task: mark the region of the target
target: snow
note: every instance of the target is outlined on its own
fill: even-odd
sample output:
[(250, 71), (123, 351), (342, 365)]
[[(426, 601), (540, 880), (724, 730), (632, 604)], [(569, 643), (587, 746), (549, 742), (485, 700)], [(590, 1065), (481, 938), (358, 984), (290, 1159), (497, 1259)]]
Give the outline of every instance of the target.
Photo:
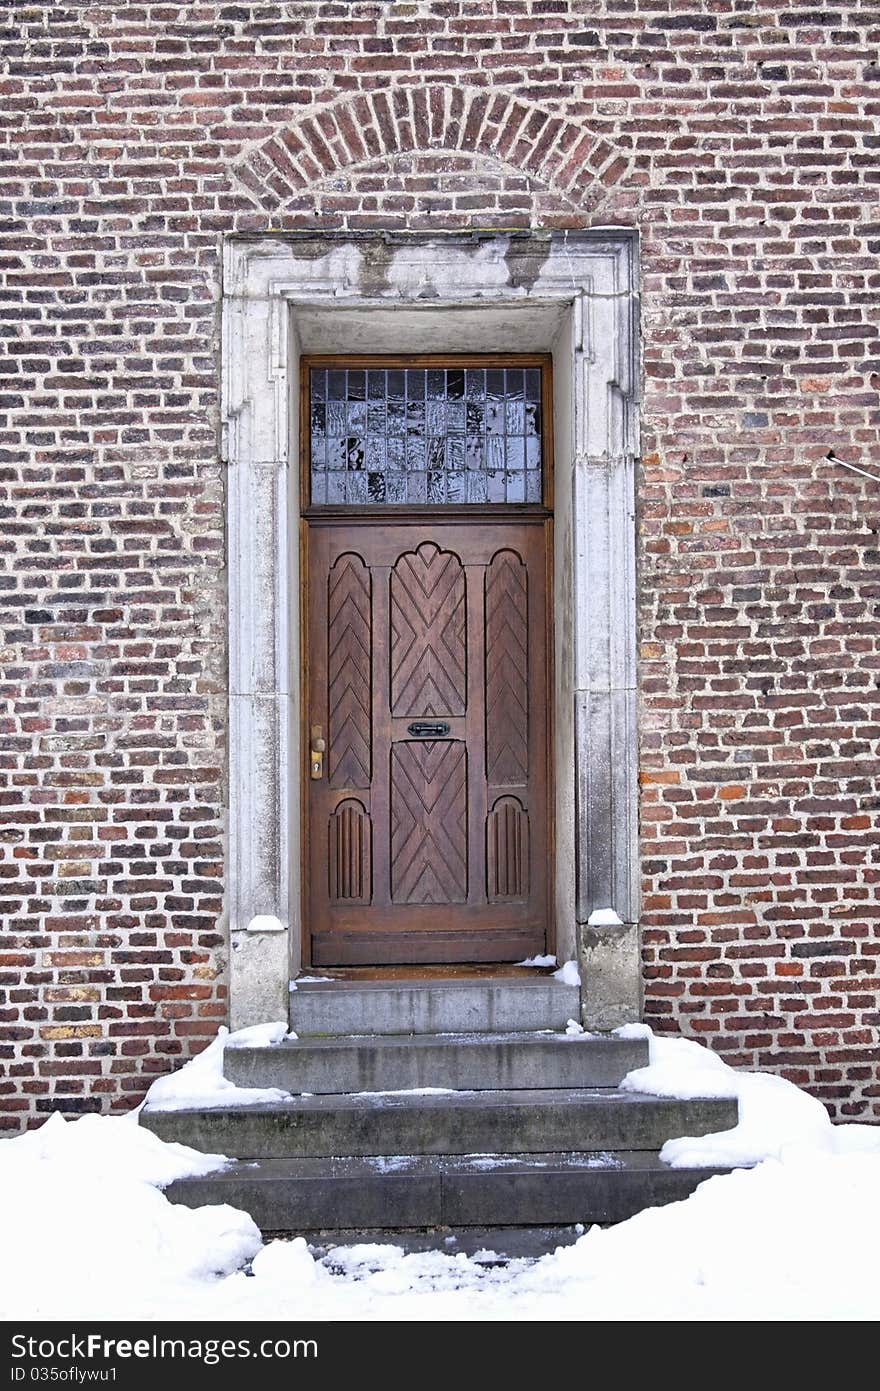
[(687, 1099), (701, 1097), (732, 1097), (737, 1095), (736, 1074), (715, 1054), (692, 1040), (657, 1037), (641, 1032), (646, 1026), (629, 1025), (615, 1031), (617, 1036), (630, 1039), (649, 1037), (649, 1066), (629, 1072), (622, 1084), (623, 1089), (650, 1093), (654, 1095)]
[(209, 1172), (227, 1163), (222, 1156), (206, 1155), (179, 1145), (164, 1143), (130, 1117), (111, 1118), (88, 1115), (70, 1122), (55, 1112), (38, 1130), (0, 1144), (0, 1221), (3, 1237), (0, 1265), (0, 1317), (21, 1319), (146, 1317), (186, 1317), (185, 1310), (219, 1276), (229, 1276), (261, 1247), (260, 1233), (248, 1215), (223, 1205), (192, 1210), (170, 1205), (159, 1189), (182, 1175)]
[(290, 979), (288, 987), (290, 992), (296, 991), (299, 985), (317, 983), (333, 983), (333, 978), (322, 976), (301, 976), (295, 979)]
[(279, 1043), (286, 1037), (297, 1037), (288, 1033), (288, 1026), (285, 1022), (259, 1025), (239, 1030), (231, 1034), (225, 1026), (219, 1029), (217, 1038), (205, 1049), (176, 1072), (159, 1078), (151, 1085), (146, 1098), (147, 1106), (170, 1110), (266, 1104), (289, 1100), (291, 1094), (278, 1088), (242, 1088), (223, 1076), (223, 1056), (226, 1047), (261, 1047)]
[(294, 1040), (298, 1037), (295, 1032), (289, 1031), (286, 1023), (272, 1023), (246, 1027), (225, 1035), (225, 1048), (243, 1048), (266, 1047), (276, 1045), (285, 1039)]
[[(553, 978), (559, 980), (567, 985), (580, 985), (580, 975), (575, 960), (569, 960), (559, 969), (553, 971)], [(546, 968), (557, 966), (557, 957), (553, 955), (544, 955), (529, 958), (516, 964), (523, 967)]]
[[(822, 1153), (835, 1153), (839, 1144), (871, 1150), (871, 1140), (861, 1133), (874, 1131), (874, 1143), (880, 1146), (880, 1127), (853, 1126), (833, 1127), (822, 1103), (775, 1074), (734, 1070), (702, 1045), (687, 1039), (657, 1037), (644, 1025), (626, 1025), (616, 1031), (618, 1037), (649, 1039), (649, 1065), (632, 1071), (622, 1080), (622, 1089), (681, 1099), (737, 1097), (740, 1121), (734, 1129), (694, 1138), (687, 1137), (667, 1141), (660, 1156), (673, 1167), (718, 1167), (753, 1164), (772, 1158), (781, 1160), (790, 1147), (804, 1147)], [(849, 1131), (859, 1132), (851, 1141), (844, 1139)]]
[(286, 926), (277, 916), (268, 914), (259, 914), (251, 918), (247, 925), (247, 932), (287, 932)]
[(782, 1078), (768, 1074), (751, 1074), (743, 1078), (737, 1087), (740, 1123), (732, 1130), (700, 1137), (669, 1140), (661, 1151), (661, 1157), (674, 1167), (700, 1167), (757, 1163), (767, 1158), (781, 1158), (787, 1148), (801, 1146), (819, 1150), (834, 1151), (833, 1131), (826, 1110), (818, 1100), (793, 1087)]
[(627, 1039), (646, 1039), (650, 1040), (653, 1036), (653, 1032), (649, 1025), (638, 1022), (634, 1022), (619, 1027), (613, 1032), (619, 1037)]
[(109, 1118), (87, 1115), (69, 1123), (60, 1112), (53, 1112), (41, 1127), (10, 1140), (0, 1151), (3, 1162), (28, 1166), (47, 1163), (54, 1168), (63, 1164), (77, 1175), (87, 1174), (98, 1183), (113, 1179), (124, 1170), (127, 1180), (162, 1188), (183, 1176), (205, 1174), (225, 1166), (229, 1161), (223, 1156), (202, 1153), (180, 1144), (164, 1142), (150, 1131), (140, 1126), (133, 1115)]
[(565, 1034), (573, 1036), (578, 1036), (585, 1035), (585, 1031), (582, 1025), (577, 1021), (573, 1019), (568, 1019), (565, 1028)]
[[(183, 1174), (210, 1172), (225, 1160), (164, 1142), (137, 1125), (135, 1117), (63, 1119), (53, 1114), (38, 1131), (0, 1143), (0, 1319), (125, 1319), (467, 1321), (875, 1321), (880, 1310), (875, 1260), (880, 1238), (880, 1129), (862, 1125), (832, 1127), (821, 1107), (787, 1081), (763, 1074), (734, 1073), (696, 1044), (659, 1037), (629, 1025), (623, 1036), (649, 1038), (650, 1066), (629, 1075), (667, 1095), (692, 1095), (695, 1085), (733, 1088), (740, 1102), (741, 1122), (724, 1136), (672, 1141), (666, 1148), (675, 1162), (718, 1162), (737, 1154), (756, 1166), (705, 1180), (688, 1200), (646, 1211), (612, 1228), (587, 1230), (575, 1243), (535, 1261), (496, 1262), (488, 1249), (471, 1258), (444, 1249), (408, 1254), (397, 1246), (369, 1243), (334, 1250), (322, 1259), (314, 1258), (303, 1238), (263, 1244), (251, 1217), (223, 1205), (192, 1210), (169, 1204), (160, 1188)], [(215, 1075), (226, 1032), (215, 1042), (211, 1066), (189, 1067), (190, 1095)], [(497, 1162), (493, 1156), (471, 1156), (476, 1167)]]
[(577, 964), (575, 960), (569, 960), (559, 969), (553, 972), (553, 978), (558, 980), (564, 984), (570, 986), (580, 986), (581, 982), (580, 976)]
[(466, 1094), (460, 1090), (444, 1087), (425, 1086), (418, 1088), (388, 1089), (381, 1091), (372, 1091), (366, 1090), (351, 1094), (356, 1096), (367, 1097), (429, 1096), (433, 1095)]
[(623, 921), (612, 908), (608, 907), (594, 910), (590, 915), (588, 919), (587, 926), (594, 927), (623, 926)]
[(413, 1156), (392, 1155), (390, 1156), (377, 1156), (371, 1157), (375, 1167), (380, 1173), (397, 1172), (412, 1167), (414, 1160)]

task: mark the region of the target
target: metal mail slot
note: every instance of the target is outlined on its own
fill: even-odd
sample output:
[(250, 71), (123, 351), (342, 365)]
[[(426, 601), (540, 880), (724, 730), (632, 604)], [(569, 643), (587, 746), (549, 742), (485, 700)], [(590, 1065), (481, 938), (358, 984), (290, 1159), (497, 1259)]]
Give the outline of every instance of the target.
[(416, 721), (408, 725), (408, 733), (415, 737), (426, 738), (433, 738), (445, 736), (449, 733), (450, 727), (449, 722), (437, 721), (431, 722), (427, 721)]

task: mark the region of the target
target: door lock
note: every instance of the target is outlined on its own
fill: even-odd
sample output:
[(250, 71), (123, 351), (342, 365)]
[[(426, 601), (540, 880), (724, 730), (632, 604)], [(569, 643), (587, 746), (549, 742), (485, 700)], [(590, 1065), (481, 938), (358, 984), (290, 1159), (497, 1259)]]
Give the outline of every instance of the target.
[(310, 778), (317, 781), (323, 777), (323, 761), (326, 745), (323, 735), (322, 727), (318, 725), (312, 725), (310, 732)]

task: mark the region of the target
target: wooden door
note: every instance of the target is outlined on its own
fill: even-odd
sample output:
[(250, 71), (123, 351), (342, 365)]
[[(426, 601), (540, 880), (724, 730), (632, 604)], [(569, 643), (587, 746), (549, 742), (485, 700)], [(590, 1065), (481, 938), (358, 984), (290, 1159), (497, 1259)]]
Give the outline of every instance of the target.
[(516, 961), (545, 950), (549, 906), (547, 553), (549, 520), (545, 516), (356, 517), (311, 517), (307, 523), (308, 623), (307, 730), (321, 776), (307, 775), (307, 917), (313, 965)]

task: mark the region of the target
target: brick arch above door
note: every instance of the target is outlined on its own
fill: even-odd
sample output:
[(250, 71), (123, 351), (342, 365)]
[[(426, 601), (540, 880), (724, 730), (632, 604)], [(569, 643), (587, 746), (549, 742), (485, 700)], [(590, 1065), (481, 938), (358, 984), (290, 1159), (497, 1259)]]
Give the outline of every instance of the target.
[[(439, 227), (462, 229), (582, 226), (585, 207), (509, 163), (490, 156), (464, 150), (426, 149), (385, 155), (333, 172), (285, 205), (284, 224), (324, 217), (353, 230), (405, 225), (408, 231), (429, 231)], [(599, 186), (599, 196), (607, 192)]]
[(631, 170), (631, 154), (618, 141), (597, 127), (589, 127), (540, 106), (509, 95), (475, 87), (437, 85), (412, 87), (400, 85), (387, 89), (348, 95), (294, 122), (277, 127), (266, 139), (250, 148), (234, 167), (235, 177), (264, 212), (277, 212), (331, 175), (376, 158), (417, 151), (465, 151), (502, 161), (579, 207), (595, 205), (608, 189), (625, 181)]

